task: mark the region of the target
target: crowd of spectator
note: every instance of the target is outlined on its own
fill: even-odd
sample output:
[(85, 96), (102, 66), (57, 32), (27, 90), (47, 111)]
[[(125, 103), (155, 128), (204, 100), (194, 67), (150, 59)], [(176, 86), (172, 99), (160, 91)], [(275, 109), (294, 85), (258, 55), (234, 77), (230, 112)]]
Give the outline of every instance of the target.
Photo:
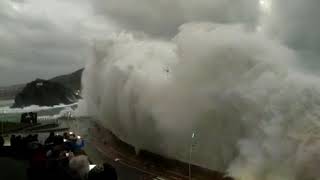
[[(80, 137), (73, 133), (64, 132), (63, 135), (54, 134), (52, 131), (43, 143), (40, 142), (37, 134), (32, 134), (25, 136), (17, 135), (13, 135), (10, 137), (11, 149), (10, 151), (14, 157), (26, 159), (30, 162), (30, 166), (27, 171), (28, 179), (33, 180), (41, 179), (52, 180), (62, 179), (79, 180), (93, 180), (106, 179), (106, 177), (111, 180), (117, 180), (117, 175), (115, 169), (107, 164), (103, 166), (98, 166), (91, 171), (89, 171), (89, 162), (88, 158), (83, 150), (84, 144), (84, 140)], [(4, 143), (3, 139), (0, 135), (0, 147), (2, 147)], [(109, 167), (104, 170), (101, 171), (101, 167)]]
[(10, 139), (10, 141), (12, 153), (15, 153), (15, 155), (21, 157), (21, 158), (25, 158), (29, 157), (32, 150), (38, 148), (40, 145), (37, 134), (31, 135), (31, 134), (26, 136), (18, 135), (12, 135)]

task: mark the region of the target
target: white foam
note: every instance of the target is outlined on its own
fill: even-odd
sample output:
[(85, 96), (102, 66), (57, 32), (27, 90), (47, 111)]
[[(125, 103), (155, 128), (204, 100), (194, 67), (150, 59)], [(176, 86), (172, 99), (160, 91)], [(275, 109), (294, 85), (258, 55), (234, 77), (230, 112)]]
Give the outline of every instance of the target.
[(32, 105), (27, 107), (21, 108), (11, 108), (10, 106), (0, 107), (0, 113), (9, 114), (21, 113), (30, 112), (37, 112), (45, 110), (49, 110), (54, 109), (70, 107), (75, 106), (79, 103), (74, 103), (67, 105), (63, 104), (52, 106), (44, 106)]
[[(319, 78), (305, 75), (296, 71), (294, 65), (295, 54), (289, 49), (275, 41), (270, 40), (261, 34), (248, 31), (238, 25), (215, 25), (208, 23), (186, 24), (180, 28), (180, 33), (170, 42), (144, 39), (139, 41), (128, 34), (116, 35), (106, 42), (95, 47), (95, 57), (86, 67), (83, 78), (84, 88), (83, 92), (88, 113), (98, 119), (101, 124), (110, 129), (119, 137), (135, 146), (188, 162), (190, 147), (194, 146), (191, 162), (214, 170), (226, 171), (241, 180), (282, 180), (297, 179), (301, 180), (319, 177), (317, 169), (320, 165), (318, 158), (319, 146), (318, 132), (320, 100)], [(169, 67), (169, 71), (163, 71), (164, 67)], [(194, 131), (196, 134), (195, 138), (191, 138)]]

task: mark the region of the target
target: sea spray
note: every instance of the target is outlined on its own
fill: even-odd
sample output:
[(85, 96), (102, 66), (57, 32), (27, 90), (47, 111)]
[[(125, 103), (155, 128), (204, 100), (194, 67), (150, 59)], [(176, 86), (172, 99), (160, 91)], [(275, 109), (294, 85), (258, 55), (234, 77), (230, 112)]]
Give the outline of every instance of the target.
[[(111, 130), (123, 140), (133, 145), (138, 149), (145, 149), (184, 161), (189, 161), (188, 154), (191, 144), (195, 144), (191, 162), (214, 170), (224, 171), (241, 180), (307, 179), (319, 177), (316, 168), (320, 161), (313, 157), (319, 149), (316, 133), (319, 126), (320, 90), (318, 78), (304, 75), (296, 71), (292, 64), (296, 57), (293, 51), (259, 33), (250, 31), (239, 25), (221, 25), (206, 23), (190, 23), (182, 26), (175, 38), (168, 42), (146, 39), (137, 39), (127, 32), (111, 36), (108, 40), (96, 44), (94, 58), (88, 63), (83, 76), (83, 93), (88, 113), (98, 119), (101, 124)], [(195, 133), (195, 138), (191, 138), (191, 133)]]

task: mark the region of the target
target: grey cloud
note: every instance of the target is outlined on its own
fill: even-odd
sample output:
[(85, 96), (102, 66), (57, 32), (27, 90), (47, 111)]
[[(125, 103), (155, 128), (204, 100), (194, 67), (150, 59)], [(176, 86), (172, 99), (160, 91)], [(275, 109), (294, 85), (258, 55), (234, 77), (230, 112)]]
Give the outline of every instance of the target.
[(320, 13), (319, 9), (320, 5), (320, 0), (273, 0), (270, 15), (266, 18), (265, 25), (267, 34), (268, 33), (276, 39), (277, 39), (296, 51), (299, 58), (297, 62), (297, 67), (306, 73), (311, 73), (319, 75), (320, 61), (319, 62), (320, 50), (320, 20), (319, 22)]
[(26, 1), (24, 0), (10, 0), (13, 2), (20, 3), (24, 3)]
[[(89, 48), (85, 43), (75, 36), (71, 34), (56, 30), (42, 29), (38, 27), (34, 29), (29, 27), (21, 27), (21, 24), (12, 25), (8, 30), (15, 38), (9, 39), (0, 42), (0, 52), (1, 56), (0, 59), (9, 59), (11, 65), (5, 67), (11, 69), (11, 77), (16, 77), (17, 80), (22, 79), (22, 81), (29, 81), (35, 78), (48, 78), (60, 74), (69, 72), (77, 68), (84, 67), (85, 57), (77, 56), (77, 55), (85, 53), (87, 48)], [(1, 79), (1, 84), (15, 83), (13, 79)], [(26, 71), (30, 75), (23, 78), (19, 75), (19, 71), (23, 72)], [(0, 66), (4, 66), (5, 62), (1, 62)], [(44, 72), (40, 76), (37, 72)], [(34, 77), (34, 75), (39, 75), (38, 77)]]
[[(80, 11), (83, 5), (83, 11), (76, 13), (83, 13), (85, 20), (66, 14), (62, 16), (68, 16), (68, 23), (63, 19), (54, 19), (56, 14), (46, 14), (51, 12), (64, 13), (59, 11), (54, 11), (41, 14), (44, 10), (42, 6), (36, 7), (38, 0), (18, 1), (0, 1), (0, 86), (4, 86), (12, 84), (28, 82), (36, 78), (49, 78), (58, 75), (71, 72), (79, 68), (84, 67), (86, 59), (89, 57), (90, 49), (88, 37), (94, 36), (95, 29), (81, 24), (87, 21), (95, 23), (91, 16), (86, 17), (89, 13), (84, 5), (79, 3), (85, 1), (78, 1), (73, 3), (69, 2), (65, 6), (70, 8), (69, 10), (72, 15), (72, 6), (80, 6)], [(59, 4), (51, 7), (56, 7), (60, 8), (63, 1), (47, 1), (49, 7), (51, 2)], [(14, 5), (28, 7), (27, 10), (21, 11), (14, 9)], [(33, 3), (31, 5), (27, 3)]]
[(98, 14), (102, 14), (118, 23), (118, 25), (126, 29), (137, 31), (141, 31), (150, 35), (166, 37), (171, 37), (176, 34), (179, 26), (185, 23), (193, 21), (209, 21), (219, 23), (243, 23), (252, 26), (257, 23), (259, 16), (259, 8), (257, 0), (179, 0), (163, 0), (159, 1), (141, 0), (94, 0), (94, 6)]
[(307, 0), (303, 1), (299, 0), (282, 0), (278, 1), (274, 0), (272, 3), (272, 10), (267, 22), (268, 31), (272, 33), (276, 38), (281, 40), (286, 43), (291, 47), (298, 50), (320, 50), (320, 37), (319, 33), (320, 29), (320, 20), (319, 22), (320, 13), (319, 9), (320, 5), (320, 0)]

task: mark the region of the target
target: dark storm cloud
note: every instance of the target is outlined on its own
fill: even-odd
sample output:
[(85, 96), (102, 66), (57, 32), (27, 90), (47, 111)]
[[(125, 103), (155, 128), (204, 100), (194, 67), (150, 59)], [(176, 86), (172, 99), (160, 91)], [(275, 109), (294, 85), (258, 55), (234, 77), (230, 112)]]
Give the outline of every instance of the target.
[(253, 26), (259, 20), (259, 4), (257, 0), (163, 0), (159, 1), (149, 0), (95, 0), (93, 1), (96, 11), (115, 21), (120, 26), (126, 29), (143, 32), (152, 35), (166, 37), (171, 37), (176, 34), (179, 26), (185, 23), (193, 21), (209, 21), (219, 23), (244, 23)]

